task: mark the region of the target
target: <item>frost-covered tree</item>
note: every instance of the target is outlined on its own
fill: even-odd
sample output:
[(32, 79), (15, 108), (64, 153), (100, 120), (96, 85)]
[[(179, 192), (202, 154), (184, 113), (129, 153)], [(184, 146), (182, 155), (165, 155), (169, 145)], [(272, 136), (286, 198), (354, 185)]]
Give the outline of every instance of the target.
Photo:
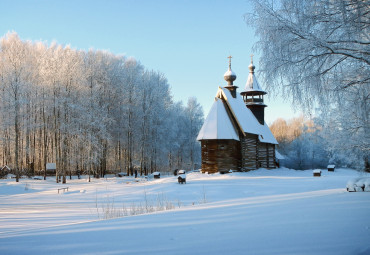
[(31, 64), (29, 50), (29, 42), (25, 43), (21, 41), (16, 33), (8, 33), (1, 41), (0, 70), (2, 91), (3, 91), (1, 100), (3, 109), (5, 111), (4, 118), (4, 123), (13, 125), (5, 127), (10, 134), (15, 134), (8, 137), (14, 137), (14, 145), (13, 149), (14, 153), (14, 161), (13, 163), (16, 170), (16, 180), (18, 183), (19, 177), (19, 171), (22, 165), (22, 159), (20, 155), (21, 148), (20, 144), (22, 127), (22, 116), (24, 113), (23, 108), (26, 104), (26, 91), (30, 82), (30, 68)]
[(321, 130), (316, 128), (313, 130), (309, 130), (308, 126), (304, 126), (302, 134), (291, 142), (285, 146), (286, 158), (285, 162), (286, 166), (291, 168), (298, 169), (302, 170), (302, 169), (325, 168), (327, 165), (329, 159), (326, 150), (326, 140), (324, 140), (321, 134)]
[(274, 121), (270, 127), (272, 132), (279, 143), (278, 148), (279, 152), (285, 156), (284, 165), (291, 168), (300, 169), (325, 168), (330, 158), (327, 151), (328, 151), (326, 136), (318, 119), (310, 120), (306, 119), (302, 116), (288, 120), (278, 119)]
[(280, 91), (286, 95), (290, 95), (294, 104), (309, 110), (317, 106), (322, 112), (329, 113), (333, 112), (339, 107), (337, 114), (325, 119), (324, 127), (335, 121), (337, 129), (341, 130), (342, 136), (351, 137), (350, 142), (333, 145), (344, 150), (350, 150), (357, 147), (358, 156), (362, 159), (362, 165), (368, 161), (369, 148), (369, 110), (370, 60), (370, 16), (369, 1), (341, 0), (332, 1), (324, 0), (303, 1), (299, 0), (251, 0), (254, 5), (254, 12), (245, 16), (248, 24), (254, 27), (259, 40), (256, 44), (256, 48), (261, 51), (260, 65), (270, 90)]
[(185, 111), (186, 117), (186, 126), (187, 144), (189, 153), (190, 163), (191, 169), (194, 169), (194, 164), (196, 161), (199, 162), (200, 150), (199, 142), (197, 142), (195, 138), (197, 135), (203, 123), (203, 109), (197, 101), (195, 97), (188, 98), (187, 106)]
[(369, 111), (368, 98), (370, 94), (370, 88), (368, 87), (364, 89), (352, 88), (351, 91), (354, 95), (345, 97), (337, 102), (333, 104), (330, 111), (321, 111), (318, 119), (320, 124), (324, 127), (323, 132), (324, 139), (328, 140), (328, 145), (327, 149), (330, 156), (330, 162), (342, 165), (370, 171), (369, 161), (370, 141), (370, 133), (368, 120), (369, 118)]
[[(132, 176), (134, 169), (139, 169), (140, 174), (147, 174), (157, 170), (166, 171), (173, 168), (175, 161), (178, 168), (187, 166), (189, 162), (197, 162), (194, 152), (194, 146), (189, 146), (198, 132), (196, 123), (203, 117), (196, 113), (202, 110), (193, 98), (187, 108), (178, 103), (173, 102), (169, 84), (165, 76), (158, 72), (146, 70), (137, 60), (97, 50), (81, 51), (54, 43), (48, 45), (42, 42), (22, 41), (15, 32), (8, 34), (0, 40), (0, 165), (6, 164), (17, 170), (17, 180), (21, 174), (19, 170), (32, 168), (46, 177), (46, 162), (57, 162), (57, 182), (61, 176), (66, 183), (66, 176), (78, 172), (99, 177), (108, 172), (125, 171)], [(189, 161), (178, 160), (180, 158)]]

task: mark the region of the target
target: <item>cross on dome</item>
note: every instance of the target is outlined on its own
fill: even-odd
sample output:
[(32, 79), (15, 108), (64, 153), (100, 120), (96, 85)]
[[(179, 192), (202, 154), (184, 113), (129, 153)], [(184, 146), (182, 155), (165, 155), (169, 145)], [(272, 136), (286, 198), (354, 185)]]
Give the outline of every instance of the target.
[(227, 57), (229, 60), (229, 71), (231, 68), (231, 60), (232, 56), (231, 55)]

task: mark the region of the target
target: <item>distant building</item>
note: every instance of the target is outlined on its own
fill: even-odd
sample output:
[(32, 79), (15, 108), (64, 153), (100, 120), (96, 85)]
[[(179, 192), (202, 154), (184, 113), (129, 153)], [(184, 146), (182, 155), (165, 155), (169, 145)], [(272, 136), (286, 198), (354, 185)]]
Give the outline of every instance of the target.
[(229, 57), (229, 67), (224, 76), (228, 84), (224, 87), (219, 87), (215, 99), (210, 111), (198, 135), (197, 140), (201, 142), (202, 164), (202, 172), (214, 173), (219, 172), (224, 173), (230, 170), (243, 171), (247, 171), (261, 168), (276, 168), (275, 147), (278, 143), (264, 120), (264, 109), (266, 106), (262, 97), (267, 93), (262, 89), (258, 83), (254, 73), (255, 67), (252, 60), (249, 66), (250, 71), (245, 88), (239, 95), (236, 91), (238, 87), (233, 85), (237, 75), (231, 70), (231, 57)]

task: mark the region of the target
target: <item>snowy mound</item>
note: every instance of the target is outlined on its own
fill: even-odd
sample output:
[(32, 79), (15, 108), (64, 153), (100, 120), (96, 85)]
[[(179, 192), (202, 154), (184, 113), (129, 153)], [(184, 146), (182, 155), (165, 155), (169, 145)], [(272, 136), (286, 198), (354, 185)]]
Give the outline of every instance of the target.
[(346, 187), (348, 192), (359, 192), (366, 191), (370, 192), (370, 178), (353, 178), (348, 181)]

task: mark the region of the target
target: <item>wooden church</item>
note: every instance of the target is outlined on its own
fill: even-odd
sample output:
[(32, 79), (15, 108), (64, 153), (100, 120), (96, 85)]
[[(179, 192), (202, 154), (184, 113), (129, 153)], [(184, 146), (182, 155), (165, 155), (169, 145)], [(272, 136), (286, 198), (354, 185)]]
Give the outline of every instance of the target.
[(244, 89), (240, 94), (236, 92), (238, 87), (233, 84), (237, 76), (231, 69), (231, 55), (229, 58), (229, 67), (223, 77), (227, 82), (227, 86), (223, 87), (219, 87), (213, 104), (198, 135), (197, 140), (201, 142), (202, 164), (202, 172), (214, 173), (218, 172), (225, 173), (231, 170), (236, 171), (247, 171), (262, 168), (266, 168), (271, 169), (276, 167), (275, 152), (275, 147), (278, 143), (264, 120), (264, 109), (266, 106), (262, 97), (267, 93), (262, 89), (258, 83), (254, 73), (255, 67), (252, 60), (249, 66), (249, 75)]

